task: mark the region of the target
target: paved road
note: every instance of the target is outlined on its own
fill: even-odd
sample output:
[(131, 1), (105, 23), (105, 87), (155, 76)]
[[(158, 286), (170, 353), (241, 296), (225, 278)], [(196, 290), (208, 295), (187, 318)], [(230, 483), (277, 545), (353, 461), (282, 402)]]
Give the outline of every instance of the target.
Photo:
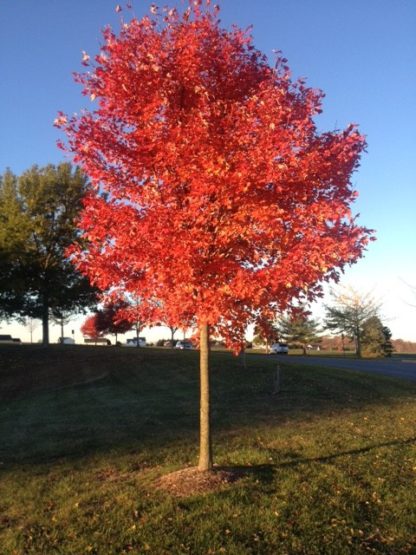
[(360, 360), (335, 357), (331, 358), (312, 356), (308, 357), (298, 356), (277, 356), (272, 355), (275, 359), (288, 364), (293, 363), (306, 365), (330, 367), (334, 368), (347, 369), (362, 371), (415, 381), (416, 381), (416, 356), (412, 359), (400, 358), (396, 358), (380, 360)]

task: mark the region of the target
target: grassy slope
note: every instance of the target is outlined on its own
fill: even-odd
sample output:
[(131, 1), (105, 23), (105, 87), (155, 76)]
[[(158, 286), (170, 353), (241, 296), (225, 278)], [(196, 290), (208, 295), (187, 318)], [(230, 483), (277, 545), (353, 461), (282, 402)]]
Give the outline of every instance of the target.
[[(248, 369), (244, 371), (239, 360), (221, 352), (213, 355), (214, 445), (216, 462), (222, 466), (241, 466), (244, 478), (218, 493), (178, 500), (152, 488), (152, 480), (164, 473), (197, 462), (198, 390), (197, 353), (146, 349), (140, 350), (97, 347), (56, 347), (46, 351), (37, 347), (0, 347), (0, 473), (0, 554), (96, 553), (102, 555), (128, 553), (177, 554), (285, 554), (416, 553), (416, 449), (415, 444), (416, 388), (413, 384), (347, 372), (295, 367), (284, 368), (281, 394), (272, 396), (274, 363), (265, 357), (264, 363), (247, 355)], [(78, 382), (95, 378), (100, 380), (83, 385)]]

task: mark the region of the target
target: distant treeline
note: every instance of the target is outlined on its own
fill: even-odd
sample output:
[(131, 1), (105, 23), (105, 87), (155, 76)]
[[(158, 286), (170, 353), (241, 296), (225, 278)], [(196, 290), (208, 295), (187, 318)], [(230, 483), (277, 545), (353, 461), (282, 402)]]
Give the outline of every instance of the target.
[[(346, 337), (343, 338), (339, 336), (334, 337), (328, 336), (324, 336), (320, 345), (321, 350), (330, 351), (354, 351), (355, 349), (354, 342)], [(407, 341), (400, 339), (393, 339), (392, 342), (395, 353), (416, 353), (416, 342)]]
[(405, 341), (401, 339), (397, 339), (392, 341), (394, 347), (394, 351), (398, 353), (416, 353), (416, 342), (406, 341)]

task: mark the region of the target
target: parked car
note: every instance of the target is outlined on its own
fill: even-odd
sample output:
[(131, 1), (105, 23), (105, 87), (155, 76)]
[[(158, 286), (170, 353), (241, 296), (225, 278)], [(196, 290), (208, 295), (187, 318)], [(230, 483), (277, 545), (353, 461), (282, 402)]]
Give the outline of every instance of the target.
[[(123, 346), (132, 347), (146, 347), (147, 343), (146, 342), (146, 338), (144, 337), (133, 337), (135, 338), (131, 338), (127, 339), (126, 344)], [(138, 340), (138, 344), (137, 342)]]
[(58, 339), (58, 343), (61, 344), (75, 344), (75, 340), (73, 338), (69, 337), (61, 337)]
[(0, 343), (19, 343), (21, 342), (20, 339), (14, 338), (10, 335), (9, 335), (4, 334), (0, 335)]
[(193, 344), (189, 341), (183, 340), (181, 340), (176, 342), (175, 349), (186, 350), (190, 350), (194, 349), (194, 348)]
[(270, 350), (270, 354), (278, 354), (287, 355), (289, 350), (288, 345), (285, 343), (276, 343), (271, 345)]
[(109, 346), (111, 345), (111, 340), (108, 339), (104, 337), (97, 337), (93, 338), (89, 337), (84, 337), (84, 343), (86, 344), (90, 344), (97, 345), (101, 344)]

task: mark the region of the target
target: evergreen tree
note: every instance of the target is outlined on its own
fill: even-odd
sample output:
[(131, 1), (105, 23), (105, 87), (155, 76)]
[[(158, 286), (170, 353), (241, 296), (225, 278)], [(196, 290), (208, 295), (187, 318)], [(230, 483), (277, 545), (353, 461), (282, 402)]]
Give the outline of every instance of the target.
[(60, 318), (94, 304), (96, 300), (96, 290), (91, 287), (88, 280), (73, 267), (66, 253), (67, 248), (77, 240), (78, 235), (75, 222), (82, 205), (82, 200), (89, 189), (86, 177), (79, 169), (72, 169), (70, 164), (62, 163), (57, 166), (49, 165), (43, 168), (34, 166), (17, 179), (9, 170), (5, 172), (0, 185), (0, 258), (3, 263), (0, 273), (0, 290), (1, 312), (4, 317), (16, 317), (22, 319), (28, 317), (41, 319), (43, 330), (43, 344), (49, 344), (49, 317)]
[(385, 327), (378, 316), (373, 316), (364, 322), (362, 330), (362, 344), (365, 352), (370, 355), (375, 356), (381, 356), (390, 357), (393, 350), (391, 339), (392, 335), (390, 330), (386, 325)]
[(300, 345), (305, 356), (307, 354), (308, 345), (312, 343), (319, 343), (321, 340), (318, 335), (319, 331), (319, 323), (313, 319), (305, 312), (301, 311), (292, 315), (288, 315), (280, 319), (278, 327), (280, 336), (285, 342)]
[(383, 352), (385, 357), (391, 357), (393, 352), (394, 352), (394, 348), (391, 338), (392, 340), (392, 333), (389, 327), (383, 325), (383, 329), (382, 327), (384, 337), (384, 341), (382, 345)]

